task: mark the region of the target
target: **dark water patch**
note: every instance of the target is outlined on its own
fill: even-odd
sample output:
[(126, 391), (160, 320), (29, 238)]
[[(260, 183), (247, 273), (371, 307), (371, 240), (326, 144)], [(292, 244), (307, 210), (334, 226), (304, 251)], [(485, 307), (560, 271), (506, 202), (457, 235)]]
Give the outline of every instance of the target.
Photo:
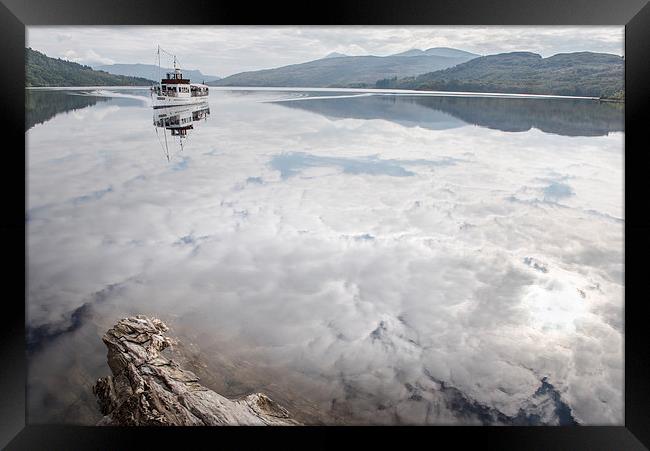
[(509, 132), (523, 132), (536, 128), (546, 133), (567, 136), (603, 136), (613, 132), (624, 131), (623, 111), (620, 106), (591, 100), (569, 99), (528, 99), (441, 97), (436, 98), (430, 97), (418, 101), (432, 108), (438, 108), (473, 125)]
[(41, 206), (32, 208), (27, 211), (25, 215), (25, 222), (27, 223), (31, 222), (36, 219), (44, 219), (43, 217), (39, 217), (41, 213), (45, 212), (51, 208), (54, 204), (47, 204)]
[(264, 184), (264, 180), (260, 177), (249, 177), (246, 179), (246, 183), (249, 184), (256, 184), (260, 185)]
[(548, 378), (544, 377), (542, 380), (542, 384), (535, 393), (534, 397), (541, 397), (548, 396), (552, 401), (554, 405), (554, 411), (558, 419), (560, 425), (578, 425), (578, 421), (574, 418), (571, 407), (562, 400), (559, 392), (552, 384), (548, 382)]
[(72, 92), (70, 95), (82, 97), (88, 97), (108, 100), (110, 105), (114, 105), (120, 107), (135, 107), (139, 108), (144, 106), (148, 101), (149, 93), (146, 91), (129, 91), (129, 95), (140, 97), (141, 98), (131, 97), (125, 97), (105, 95), (91, 91), (82, 93), (76, 92)]
[(204, 152), (203, 155), (214, 156), (218, 156), (222, 154), (223, 152), (222, 150), (218, 149), (214, 149), (207, 152)]
[(331, 119), (386, 120), (407, 127), (420, 127), (433, 130), (441, 130), (457, 128), (467, 125), (464, 121), (445, 112), (418, 103), (415, 97), (372, 95), (374, 96), (340, 97), (333, 96), (327, 99), (314, 99), (294, 101), (277, 102), (276, 104), (286, 107), (299, 109), (319, 114)]
[(99, 102), (107, 102), (110, 98), (102, 97), (73, 95), (69, 92), (65, 91), (49, 90), (25, 90), (25, 132), (35, 125), (46, 122), (59, 114), (71, 111), (82, 109), (96, 104)]
[(569, 185), (563, 183), (557, 182), (551, 182), (548, 186), (544, 188), (543, 192), (545, 197), (554, 200), (569, 197), (575, 194)]
[(185, 244), (187, 245), (196, 243), (196, 240), (191, 235), (187, 235), (182, 237), (176, 242), (173, 244)]
[(103, 289), (93, 295), (91, 300), (72, 310), (66, 318), (60, 321), (45, 324), (35, 327), (26, 326), (26, 343), (28, 357), (63, 335), (71, 333), (82, 327), (86, 319), (88, 319), (94, 305), (105, 301), (118, 290), (122, 288), (123, 283), (109, 284)]
[[(520, 409), (516, 415), (508, 415), (493, 407), (488, 406), (472, 399), (460, 390), (432, 376), (428, 370), (424, 367), (423, 372), (429, 379), (440, 387), (439, 392), (443, 394), (448, 408), (457, 414), (461, 419), (468, 420), (477, 419), (484, 425), (535, 426), (553, 424), (545, 419), (542, 410), (532, 408), (527, 411)], [(573, 415), (572, 410), (561, 398), (560, 394), (548, 380), (545, 376), (541, 381), (541, 385), (532, 396), (531, 404), (536, 405), (547, 403), (551, 403), (554, 416), (553, 420), (560, 426), (575, 425), (579, 424)]]
[(113, 192), (113, 186), (106, 187), (108, 188), (95, 191), (88, 194), (76, 197), (71, 200), (72, 204), (76, 205), (92, 201), (101, 199), (107, 194)]
[(48, 220), (42, 215), (58, 205), (67, 204), (76, 206), (103, 198), (105, 195), (114, 191), (113, 186), (106, 187), (107, 188), (91, 192), (91, 193), (75, 197), (67, 200), (59, 204), (55, 203), (51, 203), (31, 208), (26, 213), (25, 218), (26, 224), (36, 219)]
[(51, 342), (63, 335), (74, 331), (78, 329), (82, 326), (83, 319), (87, 314), (90, 308), (90, 303), (85, 303), (72, 311), (68, 319), (55, 324), (46, 324), (33, 328), (27, 327), (26, 333), (27, 337), (27, 353), (30, 355), (38, 351)]
[(525, 257), (523, 260), (524, 264), (534, 269), (543, 273), (548, 273), (548, 266), (544, 263), (540, 262), (535, 259), (531, 257)]
[(370, 337), (373, 341), (380, 340), (384, 340), (387, 335), (387, 327), (386, 322), (382, 320), (377, 327), (370, 333)]
[(535, 128), (547, 133), (568, 136), (603, 136), (613, 132), (624, 131), (623, 110), (620, 105), (589, 100), (571, 99), (535, 99), (513, 98), (461, 97), (392, 95), (374, 95), (376, 96), (353, 97), (277, 102), (277, 105), (309, 111), (331, 118), (382, 119), (409, 127), (417, 126), (433, 130), (449, 129), (469, 124), (507, 132), (525, 132)]

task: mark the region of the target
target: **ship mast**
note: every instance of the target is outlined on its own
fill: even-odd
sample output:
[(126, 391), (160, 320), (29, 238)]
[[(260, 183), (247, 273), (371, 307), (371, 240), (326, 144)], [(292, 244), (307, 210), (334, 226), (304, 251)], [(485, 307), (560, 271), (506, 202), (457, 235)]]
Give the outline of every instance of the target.
[(157, 53), (158, 65), (159, 71), (161, 67), (161, 60), (160, 56), (161, 52), (162, 52), (172, 57), (173, 57), (173, 68), (175, 73), (179, 73), (180, 71), (180, 67), (179, 67), (176, 55), (173, 54), (160, 47), (158, 44), (157, 49)]

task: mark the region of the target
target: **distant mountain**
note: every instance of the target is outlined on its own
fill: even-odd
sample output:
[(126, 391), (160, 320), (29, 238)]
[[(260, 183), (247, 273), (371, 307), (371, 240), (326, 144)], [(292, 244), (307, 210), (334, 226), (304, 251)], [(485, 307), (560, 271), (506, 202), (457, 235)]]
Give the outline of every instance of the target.
[(153, 81), (144, 78), (121, 76), (112, 74), (102, 71), (93, 70), (91, 67), (60, 59), (51, 58), (40, 52), (26, 48), (26, 86), (149, 86)]
[[(112, 74), (147, 78), (152, 79), (157, 79), (159, 74), (161, 78), (168, 72), (173, 72), (174, 68), (159, 68), (155, 65), (145, 64), (112, 64), (110, 65), (104, 65), (96, 66), (95, 69), (105, 71)], [(200, 70), (194, 70), (182, 69), (183, 76), (190, 79), (193, 82), (199, 83), (212, 81), (221, 79), (220, 77), (212, 75), (205, 75), (200, 72)]]
[(300, 64), (290, 65), (272, 69), (246, 72), (235, 74), (208, 84), (216, 86), (263, 86), (330, 87), (375, 87), (375, 83), (378, 79), (385, 78), (413, 76), (424, 73), (451, 67), (467, 61), (476, 56), (466, 51), (462, 55), (454, 56), (442, 56), (431, 54), (414, 55), (409, 57), (391, 55), (382, 57), (376, 56), (348, 56), (336, 54), (331, 54), (324, 58)]
[(414, 49), (392, 55), (393, 56), (418, 56), (427, 55), (432, 56), (455, 57), (460, 58), (465, 57), (469, 59), (475, 58), (481, 55), (479, 55), (465, 51), (451, 48), (443, 47), (437, 47), (433, 48), (430, 48), (426, 50)]
[(624, 60), (621, 56), (610, 54), (586, 52), (565, 53), (543, 58), (538, 54), (527, 52), (512, 52), (476, 58), (453, 67), (427, 73), (414, 77), (407, 77), (400, 79), (384, 79), (377, 82), (376, 86), (391, 88), (427, 90), (545, 94), (608, 97), (622, 96), (624, 77)]
[(324, 57), (324, 59), (328, 58), (332, 58), (347, 57), (348, 55), (336, 52), (332, 52), (330, 53)]
[(404, 57), (415, 56), (420, 56), (424, 55), (424, 51), (420, 49), (411, 49), (409, 50), (391, 55), (392, 56), (400, 56)]

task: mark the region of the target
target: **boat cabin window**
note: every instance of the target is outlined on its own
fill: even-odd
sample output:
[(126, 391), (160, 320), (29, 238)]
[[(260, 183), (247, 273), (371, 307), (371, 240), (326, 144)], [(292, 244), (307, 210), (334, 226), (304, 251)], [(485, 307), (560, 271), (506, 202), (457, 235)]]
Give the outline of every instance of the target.
[(208, 89), (207, 87), (199, 86), (191, 86), (191, 93), (193, 97), (202, 96), (207, 96), (208, 94)]

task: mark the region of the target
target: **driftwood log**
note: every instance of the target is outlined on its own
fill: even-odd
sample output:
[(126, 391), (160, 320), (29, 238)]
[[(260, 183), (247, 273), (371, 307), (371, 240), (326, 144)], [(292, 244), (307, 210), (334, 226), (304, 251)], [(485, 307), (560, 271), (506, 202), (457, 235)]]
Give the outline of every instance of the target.
[(113, 375), (98, 379), (92, 388), (104, 418), (97, 424), (126, 426), (145, 425), (176, 425), (180, 426), (201, 425), (294, 425), (298, 423), (292, 419), (287, 411), (262, 393), (251, 394), (241, 399), (231, 400), (201, 385), (197, 376), (193, 373), (180, 367), (176, 362), (161, 355), (162, 350), (177, 342), (165, 335), (169, 328), (159, 319), (138, 316), (122, 319), (101, 338), (108, 348), (108, 364)]

